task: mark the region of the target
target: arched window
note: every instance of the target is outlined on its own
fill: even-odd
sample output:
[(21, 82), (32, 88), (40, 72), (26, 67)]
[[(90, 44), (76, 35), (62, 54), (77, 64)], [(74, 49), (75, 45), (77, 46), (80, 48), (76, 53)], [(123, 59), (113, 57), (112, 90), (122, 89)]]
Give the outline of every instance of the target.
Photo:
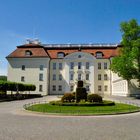
[(25, 52), (25, 56), (31, 56), (32, 54), (33, 53), (29, 50), (26, 50)]
[(96, 58), (102, 58), (103, 57), (103, 53), (101, 52), (96, 52)]
[(58, 52), (57, 55), (58, 58), (62, 58), (66, 55), (62, 52)]

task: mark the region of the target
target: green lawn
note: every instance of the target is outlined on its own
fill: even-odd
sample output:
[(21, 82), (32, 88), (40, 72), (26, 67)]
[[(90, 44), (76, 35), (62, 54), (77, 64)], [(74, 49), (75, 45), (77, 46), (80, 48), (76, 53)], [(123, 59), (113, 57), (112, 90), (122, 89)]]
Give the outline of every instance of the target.
[(52, 113), (66, 115), (97, 115), (110, 114), (114, 114), (125, 113), (134, 112), (140, 110), (140, 107), (133, 106), (131, 105), (117, 103), (113, 106), (92, 106), (88, 107), (80, 106), (61, 106), (46, 104), (39, 104), (33, 105), (29, 107), (25, 108), (28, 110), (39, 112), (50, 113)]

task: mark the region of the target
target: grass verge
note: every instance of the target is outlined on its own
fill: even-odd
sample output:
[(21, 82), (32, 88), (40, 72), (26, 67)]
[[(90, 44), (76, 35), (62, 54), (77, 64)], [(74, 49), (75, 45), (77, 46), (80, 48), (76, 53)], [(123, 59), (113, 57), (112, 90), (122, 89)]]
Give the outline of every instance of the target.
[(120, 103), (115, 103), (115, 105), (113, 106), (60, 106), (48, 104), (36, 104), (25, 108), (28, 110), (37, 112), (48, 113), (54, 114), (69, 115), (100, 115), (115, 114), (119, 114), (126, 113), (135, 112), (140, 110), (140, 107), (135, 106), (131, 105), (124, 104)]

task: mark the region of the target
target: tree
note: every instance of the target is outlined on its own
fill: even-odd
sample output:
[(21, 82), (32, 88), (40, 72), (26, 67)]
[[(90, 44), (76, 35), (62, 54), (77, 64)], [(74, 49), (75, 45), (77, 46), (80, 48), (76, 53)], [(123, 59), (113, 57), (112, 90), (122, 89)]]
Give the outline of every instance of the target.
[(1, 75), (0, 78), (1, 81), (7, 81), (7, 76), (5, 76)]
[(140, 86), (140, 26), (135, 19), (133, 19), (127, 22), (122, 22), (120, 26), (121, 28), (122, 35), (122, 39), (121, 43), (122, 47), (120, 50), (120, 55), (114, 58), (113, 58), (111, 66), (111, 70), (116, 73), (123, 78), (129, 81), (132, 79), (137, 79)]

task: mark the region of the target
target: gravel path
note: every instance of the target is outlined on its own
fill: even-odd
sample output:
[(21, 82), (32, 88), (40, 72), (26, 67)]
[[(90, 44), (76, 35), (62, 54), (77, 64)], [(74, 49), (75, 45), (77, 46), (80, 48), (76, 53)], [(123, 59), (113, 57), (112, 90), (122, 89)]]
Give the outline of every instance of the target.
[[(26, 112), (22, 110), (22, 106), (26, 103), (32, 102), (33, 101), (52, 100), (57, 97), (53, 96), (50, 96), (42, 98), (29, 100), (6, 102), (0, 103), (0, 140), (139, 140), (140, 138), (140, 113), (136, 113), (124, 115), (110, 116), (100, 116), (76, 117), (48, 116), (42, 115), (38, 115)], [(139, 104), (140, 100), (132, 100), (135, 102)], [(113, 100), (121, 100), (113, 97), (112, 96)], [(126, 98), (122, 99), (121, 98), (122, 102), (124, 100), (129, 100)]]

